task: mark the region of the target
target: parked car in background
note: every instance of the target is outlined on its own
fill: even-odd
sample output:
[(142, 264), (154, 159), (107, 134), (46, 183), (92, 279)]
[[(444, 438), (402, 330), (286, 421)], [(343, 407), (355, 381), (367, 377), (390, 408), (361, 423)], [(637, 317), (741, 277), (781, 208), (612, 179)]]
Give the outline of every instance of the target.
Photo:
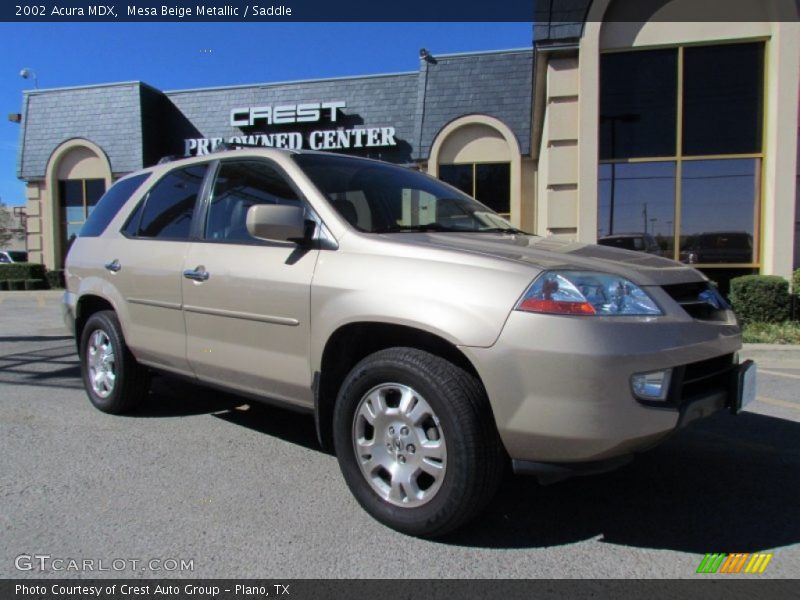
[(0, 250), (0, 264), (5, 263), (13, 263), (28, 262), (28, 253), (24, 251), (8, 250)]
[(721, 231), (719, 232), (705, 232), (690, 237), (681, 249), (680, 256), (680, 261), (689, 264), (726, 263), (732, 263), (747, 264), (753, 261), (753, 242), (752, 237), (749, 233), (742, 231)]
[(654, 236), (648, 233), (622, 233), (601, 237), (598, 241), (598, 245), (613, 247), (627, 250), (643, 252), (657, 255), (661, 255), (661, 250)]
[[(133, 411), (148, 393), (150, 370), (174, 373), (205, 384), (312, 414), (321, 446), (335, 450), (343, 477), (360, 504), (379, 521), (408, 534), (439, 537), (475, 517), (494, 495), (505, 468), (549, 478), (600, 472), (619, 466), (687, 424), (721, 410), (737, 411), (755, 395), (753, 363), (737, 361), (742, 338), (732, 311), (700, 271), (674, 261), (614, 248), (530, 236), (461, 191), (425, 174), (396, 165), (342, 155), (270, 149), (244, 149), (162, 164), (122, 178), (99, 201), (67, 255), (64, 315), (76, 338), (84, 384), (91, 403), (108, 414)], [(317, 496), (320, 491), (299, 469), (297, 484)], [(253, 456), (267, 464), (276, 457)]]

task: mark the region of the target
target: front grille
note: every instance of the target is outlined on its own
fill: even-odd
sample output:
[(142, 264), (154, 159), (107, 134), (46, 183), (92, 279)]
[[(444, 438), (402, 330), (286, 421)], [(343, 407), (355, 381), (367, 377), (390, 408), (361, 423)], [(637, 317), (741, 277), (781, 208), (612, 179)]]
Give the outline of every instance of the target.
[(682, 373), (679, 377), (679, 390), (676, 395), (676, 400), (679, 405), (692, 398), (702, 395), (706, 395), (720, 391), (727, 391), (730, 386), (732, 371), (735, 367), (733, 353), (685, 365), (682, 369)]
[[(693, 283), (676, 284), (663, 286), (664, 291), (678, 303), (688, 315), (694, 319), (707, 321), (722, 320), (726, 318), (726, 307), (723, 303), (718, 307), (716, 307), (700, 297), (705, 292), (715, 292), (707, 282), (691, 282)], [(714, 295), (719, 298), (718, 294)]]

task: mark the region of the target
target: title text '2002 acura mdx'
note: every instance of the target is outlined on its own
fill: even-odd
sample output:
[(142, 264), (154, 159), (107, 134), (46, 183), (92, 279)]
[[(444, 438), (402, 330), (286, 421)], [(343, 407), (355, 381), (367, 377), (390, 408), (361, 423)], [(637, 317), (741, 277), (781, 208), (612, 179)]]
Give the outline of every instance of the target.
[(101, 199), (69, 252), (64, 312), (77, 339), (85, 387), (94, 406), (111, 414), (131, 410), (147, 392), (150, 369), (170, 372), (218, 387), (312, 412), (322, 445), (334, 449), (346, 482), (362, 506), (382, 523), (413, 535), (440, 536), (469, 520), (492, 498), (508, 458), (517, 472), (557, 476), (606, 470), (660, 441), (686, 423), (726, 408), (735, 413), (754, 395), (755, 372), (750, 362), (739, 365), (740, 331), (727, 304), (699, 271), (661, 257), (600, 246), (543, 239), (520, 232), (491, 210), (452, 187), (414, 170), (365, 159), (320, 153), (246, 149), (159, 165), (122, 178)]

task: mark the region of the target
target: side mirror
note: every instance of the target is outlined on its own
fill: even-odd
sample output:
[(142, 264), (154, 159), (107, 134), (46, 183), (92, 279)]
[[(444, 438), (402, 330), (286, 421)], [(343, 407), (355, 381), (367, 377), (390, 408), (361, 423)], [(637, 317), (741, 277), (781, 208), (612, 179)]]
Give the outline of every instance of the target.
[(303, 207), (283, 205), (260, 204), (252, 206), (248, 209), (246, 220), (246, 227), (251, 236), (260, 239), (271, 241), (291, 241), (300, 242), (306, 238), (307, 230)]

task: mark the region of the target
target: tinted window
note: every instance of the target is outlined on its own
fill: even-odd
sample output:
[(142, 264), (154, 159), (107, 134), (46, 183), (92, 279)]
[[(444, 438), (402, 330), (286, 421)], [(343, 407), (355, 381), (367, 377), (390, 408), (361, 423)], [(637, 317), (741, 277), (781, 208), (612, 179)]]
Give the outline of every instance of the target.
[(473, 195), (473, 164), (456, 164), (451, 165), (439, 165), (439, 178), (469, 195)]
[(510, 213), (510, 163), (491, 163), (489, 164), (476, 164), (475, 175), (475, 198), (498, 213)]
[(253, 240), (246, 229), (246, 215), (251, 206), (261, 204), (287, 204), (300, 206), (300, 199), (284, 178), (274, 167), (264, 161), (243, 161), (241, 162), (226, 162), (221, 165), (215, 182), (213, 194), (209, 206), (206, 227), (206, 238), (214, 240), (234, 240), (238, 241)]
[(640, 238), (641, 250), (649, 236), (653, 238), (663, 256), (672, 257), (674, 253), (676, 162), (643, 162), (620, 164), (601, 164), (599, 170), (598, 233), (600, 237), (618, 235), (617, 239)]
[(600, 159), (641, 157), (671, 156), (675, 154), (677, 107), (677, 49), (658, 50), (603, 54), (601, 58), (600, 117)]
[(477, 163), (469, 164), (439, 165), (439, 178), (475, 198), (498, 213), (510, 213), (510, 163)]
[(685, 48), (684, 54), (684, 90), (683, 153), (689, 155), (756, 153), (761, 151), (762, 125), (763, 45), (759, 43)]
[(149, 174), (142, 174), (122, 180), (112, 186), (106, 194), (102, 196), (80, 231), (80, 237), (95, 237), (101, 235), (111, 221), (131, 196), (149, 176)]
[(64, 220), (67, 222), (81, 222), (85, 220), (84, 197), (84, 180), (61, 180), (58, 182), (59, 188), (59, 197), (64, 214)]
[(753, 261), (753, 238), (755, 231), (756, 198), (758, 194), (760, 159), (734, 159), (730, 160), (706, 160), (686, 161), (683, 166), (681, 187), (682, 192), (681, 229), (682, 236), (681, 261), (694, 263), (749, 263)]
[(206, 163), (189, 167), (171, 172), (154, 185), (145, 198), (137, 235), (143, 237), (177, 240), (189, 239), (192, 215), (207, 167)]

